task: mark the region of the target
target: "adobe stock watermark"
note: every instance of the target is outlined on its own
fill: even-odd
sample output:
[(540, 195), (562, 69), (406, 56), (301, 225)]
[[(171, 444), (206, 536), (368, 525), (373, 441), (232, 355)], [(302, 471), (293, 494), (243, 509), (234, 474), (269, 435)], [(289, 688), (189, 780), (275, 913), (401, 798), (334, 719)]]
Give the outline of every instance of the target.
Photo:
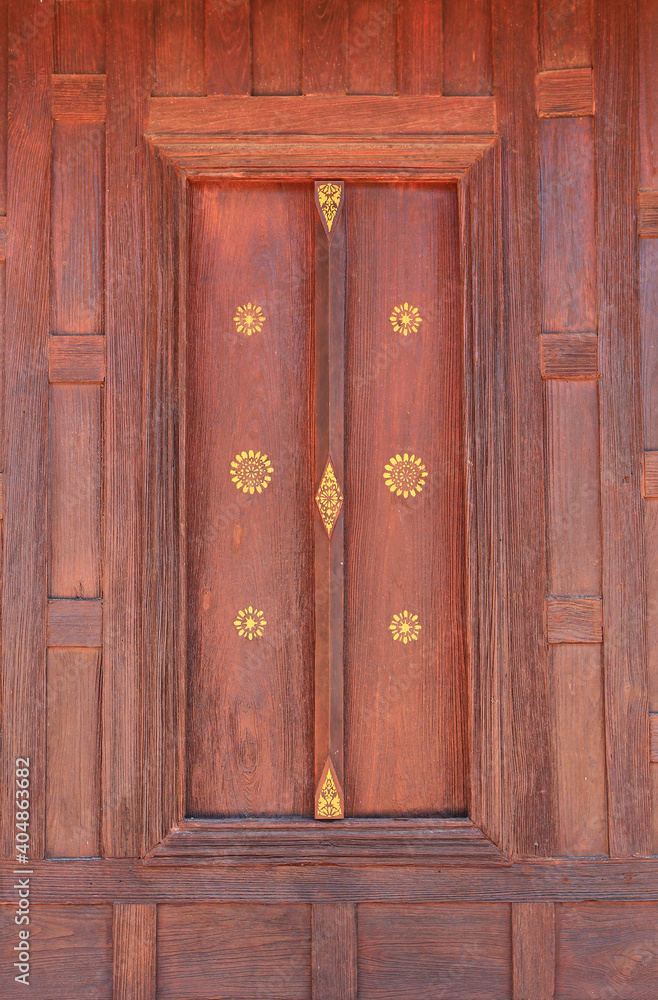
[(15, 854), (18, 867), (13, 872), (18, 877), (13, 887), (17, 894), (17, 904), (13, 921), (17, 927), (17, 942), (13, 947), (14, 961), (13, 966), (16, 971), (15, 982), (30, 985), (30, 880), (33, 870), (29, 869), (30, 821), (30, 758), (18, 757), (15, 763)]

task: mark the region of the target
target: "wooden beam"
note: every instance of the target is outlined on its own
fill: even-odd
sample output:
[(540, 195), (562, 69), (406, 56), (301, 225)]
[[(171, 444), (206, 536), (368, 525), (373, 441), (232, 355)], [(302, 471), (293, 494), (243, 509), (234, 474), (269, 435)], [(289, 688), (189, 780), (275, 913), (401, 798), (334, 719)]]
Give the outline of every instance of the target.
[(54, 74), (52, 78), (53, 91), (52, 116), (54, 120), (67, 120), (81, 122), (104, 121), (106, 116), (106, 79), (104, 74)]
[(547, 626), (549, 643), (599, 643), (603, 640), (602, 623), (602, 601), (600, 597), (568, 597), (547, 597)]
[(51, 599), (48, 603), (48, 611), (46, 643), (48, 647), (100, 647), (102, 643), (103, 602), (99, 599)]
[(312, 1000), (357, 1000), (357, 953), (356, 908), (355, 904), (328, 902), (312, 905)]
[(537, 77), (537, 111), (540, 118), (591, 116), (594, 114), (592, 69), (588, 67), (563, 69), (540, 72)]
[(552, 1000), (554, 995), (555, 975), (555, 905), (551, 902), (524, 902), (512, 904), (512, 953), (513, 975), (513, 1000)]
[(156, 992), (156, 930), (157, 910), (155, 905), (127, 905), (121, 903), (113, 906), (113, 1000), (155, 1000)]
[(102, 383), (105, 378), (105, 337), (101, 335), (66, 335), (66, 336), (49, 336), (49, 382), (54, 383)]
[(541, 355), (542, 377), (546, 379), (565, 379), (578, 380), (595, 379), (599, 377), (598, 351), (598, 339), (596, 333), (566, 334), (550, 333), (541, 336)]

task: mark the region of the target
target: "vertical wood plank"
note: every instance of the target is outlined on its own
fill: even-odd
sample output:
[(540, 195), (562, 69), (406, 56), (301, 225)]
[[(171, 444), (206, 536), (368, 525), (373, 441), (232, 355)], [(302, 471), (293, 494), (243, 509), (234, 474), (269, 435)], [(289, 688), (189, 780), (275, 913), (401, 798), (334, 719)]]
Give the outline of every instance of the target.
[(539, 6), (540, 12), (539, 28), (540, 68), (546, 70), (588, 66), (592, 65), (592, 0), (575, 0), (566, 4), (561, 0), (542, 0)]
[(509, 460), (511, 509), (506, 512), (508, 573), (516, 594), (524, 597), (510, 602), (510, 665), (503, 699), (507, 706), (503, 726), (503, 743), (507, 755), (506, 836), (513, 838), (509, 846), (520, 854), (551, 854), (554, 838), (550, 717), (550, 675), (544, 628), (545, 572), (545, 518), (543, 390), (536, 354), (540, 323), (540, 306), (538, 294), (539, 242), (538, 138), (535, 105), (537, 7), (521, 0), (495, 0), (493, 17), (494, 81), (502, 144), (503, 240), (506, 250), (504, 273), (505, 289), (503, 325), (506, 330), (507, 427), (512, 445)]
[(113, 1000), (155, 1000), (156, 992), (156, 922), (157, 908), (153, 905), (118, 904), (113, 907)]
[(397, 27), (396, 23), (397, 9), (396, 0), (348, 0), (349, 11), (348, 30), (348, 92), (352, 94), (394, 94), (397, 86), (396, 55)]
[[(7, 189), (7, 140), (8, 26), (8, 0), (0, 0), (0, 228), (4, 237), (6, 229)], [(0, 471), (4, 470), (5, 436), (4, 406), (5, 396), (4, 368), (5, 354), (6, 262), (4, 252), (0, 261), (0, 429)], [(11, 822), (9, 811), (4, 808), (6, 802), (3, 791), (4, 779), (0, 777), (0, 857), (5, 857), (4, 852), (11, 834), (9, 826)], [(4, 675), (2, 664), (2, 638), (0, 634), (0, 719), (4, 725), (3, 701), (7, 696), (6, 692), (2, 692), (2, 679)], [(4, 522), (0, 522), (0, 560), (4, 559)], [(0, 601), (2, 601), (2, 573), (0, 573)], [(5, 506), (3, 485), (3, 517)], [(4, 762), (0, 766), (4, 768)]]
[(204, 0), (153, 0), (154, 42), (154, 72), (152, 92), (154, 96), (177, 96), (202, 95), (205, 91), (205, 56), (204, 47), (205, 15)]
[(5, 215), (7, 203), (7, 126), (8, 122), (7, 113), (8, 108), (7, 104), (8, 94), (7, 88), (8, 74), (8, 0), (0, 0), (0, 216)]
[(223, 94), (249, 94), (251, 90), (251, 25), (249, 0), (206, 0), (205, 11), (205, 46), (206, 90), (208, 95)]
[(443, 92), (445, 96), (484, 96), (492, 94), (493, 85), (491, 0), (443, 0)]
[(397, 64), (398, 68), (398, 92), (405, 94), (440, 94), (442, 87), (442, 0), (398, 0), (397, 20), (398, 44)]
[(106, 377), (104, 426), (105, 458), (104, 664), (103, 677), (103, 854), (110, 856), (136, 856), (141, 850), (141, 677), (140, 632), (142, 513), (141, 497), (142, 447), (141, 443), (144, 297), (143, 284), (144, 223), (143, 212), (144, 166), (140, 136), (150, 84), (151, 9), (149, 0), (116, 0), (108, 7), (106, 204), (107, 208), (106, 282)]
[(30, 858), (43, 857), (45, 822), (45, 729), (46, 657), (45, 653), (46, 567), (47, 349), (49, 318), (49, 273), (51, 144), (50, 94), (53, 52), (53, 1), (26, 0), (25, 4), (9, 6), (9, 30), (19, 40), (9, 68), (8, 196), (7, 212), (12, 221), (8, 234), (6, 324), (13, 332), (6, 345), (5, 433), (7, 472), (5, 476), (6, 495), (5, 554), (3, 569), (3, 700), (4, 800), (1, 812), (11, 819), (5, 827), (5, 855), (13, 854), (10, 826), (13, 815), (13, 772), (15, 757), (30, 756), (32, 819)]
[(357, 938), (356, 925), (357, 917), (355, 905), (342, 903), (325, 903), (312, 906), (312, 1000), (357, 1000)]
[(637, 29), (636, 4), (627, 0), (612, 0), (596, 9), (595, 101), (597, 118), (596, 143), (598, 257), (597, 262), (600, 358), (601, 478), (602, 512), (605, 706), (610, 854), (617, 857), (648, 853), (650, 820), (648, 758), (648, 717), (644, 590), (644, 553), (641, 499), (641, 465), (640, 352), (636, 291), (637, 274), (636, 199), (625, 194), (635, 190), (637, 171)]
[(252, 90), (255, 95), (293, 95), (302, 93), (302, 48), (303, 26), (303, 0), (289, 0), (284, 5), (275, 0), (251, 0), (252, 22)]
[(54, 72), (58, 74), (105, 74), (105, 0), (55, 0), (54, 49)]
[(47, 757), (48, 763), (46, 787), (46, 857), (98, 857), (100, 846), (100, 688), (101, 653), (99, 649), (51, 648), (47, 655)]
[(512, 951), (513, 973), (513, 1000), (553, 1000), (555, 987), (555, 908), (553, 903), (531, 902), (512, 904)]
[(658, 190), (658, 5), (652, 0), (639, 0), (639, 111), (640, 147), (640, 169), (639, 180), (641, 189)]
[(303, 93), (308, 94), (322, 93), (329, 94), (346, 93), (347, 26), (348, 8), (344, 0), (305, 0), (304, 7), (303, 72)]

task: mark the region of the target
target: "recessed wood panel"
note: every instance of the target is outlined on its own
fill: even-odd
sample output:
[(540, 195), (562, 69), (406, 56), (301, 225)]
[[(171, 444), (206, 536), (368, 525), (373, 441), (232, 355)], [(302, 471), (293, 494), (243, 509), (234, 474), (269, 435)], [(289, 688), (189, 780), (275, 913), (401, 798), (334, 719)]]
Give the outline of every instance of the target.
[[(188, 812), (193, 815), (311, 814), (313, 790), (312, 688), (313, 679), (313, 501), (311, 401), (314, 203), (311, 184), (229, 183), (194, 187), (192, 194), (187, 397), (188, 664), (189, 674), (188, 768)], [(268, 455), (254, 492), (245, 492), (232, 464), (241, 453)], [(263, 634), (251, 640), (233, 624), (251, 607), (263, 612)], [(239, 319), (242, 306), (247, 314), (258, 307), (265, 319), (251, 331)]]
[[(345, 686), (346, 706), (345, 790), (348, 815), (461, 813), (465, 811), (464, 662), (463, 646), (465, 529), (462, 473), (461, 368), (457, 203), (454, 188), (435, 185), (354, 184), (346, 187), (347, 237), (347, 275), (346, 489), (345, 496), (346, 580)], [(423, 489), (406, 497), (388, 489), (398, 476), (410, 475), (412, 464)], [(406, 331), (395, 317), (409, 312), (413, 308)], [(411, 622), (406, 633), (398, 631), (406, 612)]]

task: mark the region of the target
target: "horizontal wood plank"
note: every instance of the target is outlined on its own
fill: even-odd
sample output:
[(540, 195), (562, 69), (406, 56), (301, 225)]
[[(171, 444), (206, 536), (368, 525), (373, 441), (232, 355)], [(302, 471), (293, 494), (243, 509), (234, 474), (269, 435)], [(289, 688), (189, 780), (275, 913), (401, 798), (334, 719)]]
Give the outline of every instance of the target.
[(48, 610), (46, 642), (48, 647), (101, 647), (102, 641), (103, 601), (98, 599), (57, 599), (48, 601)]
[(649, 718), (650, 728), (650, 760), (653, 762), (658, 763), (658, 713), (651, 713)]
[(564, 69), (539, 72), (537, 79), (537, 109), (539, 117), (545, 118), (554, 117), (569, 117), (592, 116), (594, 112), (593, 87), (593, 77), (592, 68), (582, 68)]
[(541, 341), (541, 356), (542, 378), (547, 379), (571, 379), (576, 380), (595, 379), (599, 377), (598, 351), (598, 339), (596, 333), (562, 334), (542, 334)]
[(658, 191), (640, 191), (639, 196), (639, 211), (638, 224), (640, 237), (649, 238), (658, 238)]
[(148, 132), (153, 134), (220, 135), (260, 134), (363, 135), (389, 134), (394, 135), (488, 134), (495, 132), (495, 107), (493, 99), (488, 97), (392, 96), (325, 96), (308, 95), (301, 97), (261, 97), (221, 96), (178, 98), (152, 98), (149, 102)]
[(658, 451), (644, 451), (644, 469), (643, 494), (645, 498), (653, 498), (658, 497)]
[(104, 121), (106, 113), (106, 95), (105, 74), (54, 74), (52, 80), (52, 116), (54, 120), (95, 121)]
[(0, 216), (0, 260), (6, 260), (6, 216)]
[(105, 378), (105, 338), (101, 335), (66, 335), (66, 336), (49, 336), (49, 382), (54, 383), (102, 383)]
[(595, 596), (590, 597), (548, 597), (547, 602), (548, 643), (598, 643), (602, 641), (602, 598)]

